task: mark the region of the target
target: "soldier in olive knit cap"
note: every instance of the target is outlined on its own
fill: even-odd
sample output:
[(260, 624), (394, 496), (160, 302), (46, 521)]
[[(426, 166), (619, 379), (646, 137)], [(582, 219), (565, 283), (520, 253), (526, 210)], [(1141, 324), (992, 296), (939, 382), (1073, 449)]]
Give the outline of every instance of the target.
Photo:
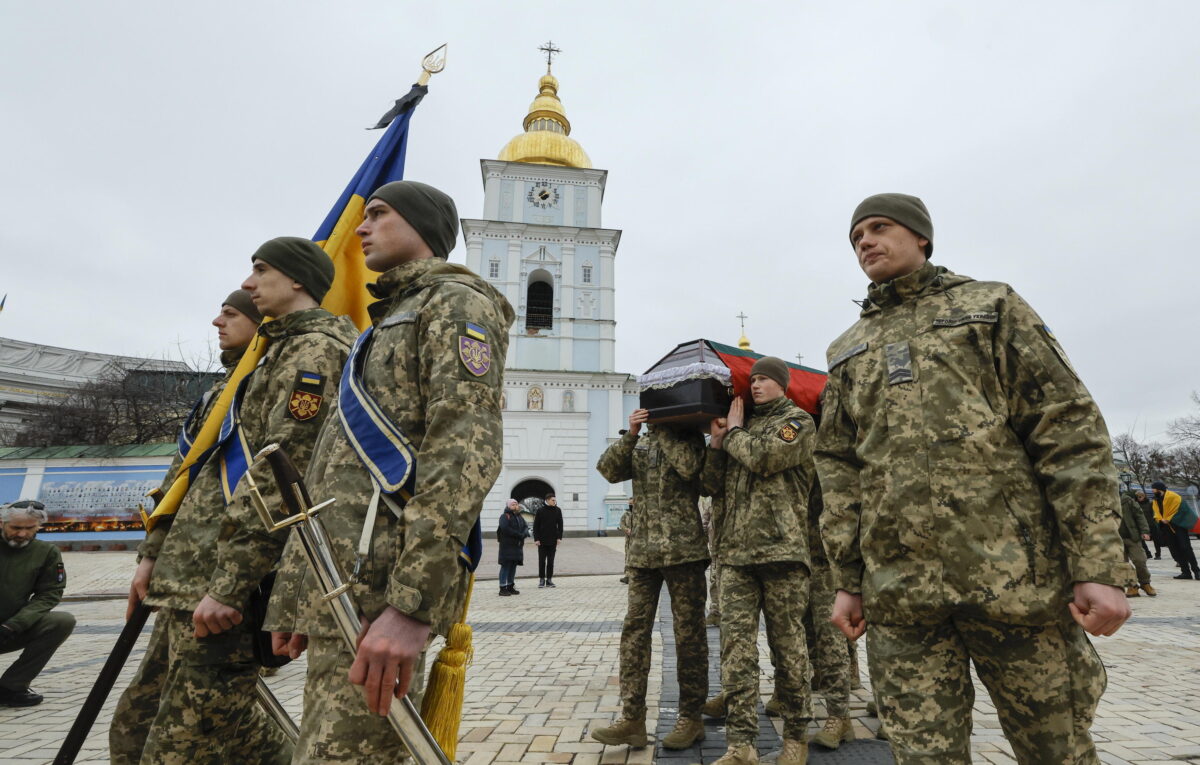
[(864, 219), (875, 216), (885, 217), (897, 222), (928, 241), (925, 250), (926, 259), (930, 258), (933, 250), (933, 227), (929, 213), (924, 203), (918, 197), (897, 193), (884, 193), (871, 196), (863, 200), (854, 211), (850, 226), (852, 238), (854, 227)]
[(309, 239), (285, 236), (272, 239), (262, 244), (251, 257), (252, 261), (259, 260), (275, 268), (303, 286), (306, 291), (319, 303), (323, 300), (332, 284), (335, 272), (332, 260), (319, 246)]
[(756, 375), (763, 375), (777, 382), (786, 394), (790, 381), (790, 372), (785, 362), (778, 358), (767, 356), (757, 360), (751, 368), (750, 377), (752, 378)]
[(389, 183), (382, 186), (367, 200), (380, 199), (399, 213), (417, 232), (437, 258), (446, 259), (454, 246), (458, 231), (458, 218), (455, 202), (443, 192), (429, 185), (414, 181), (403, 180)]

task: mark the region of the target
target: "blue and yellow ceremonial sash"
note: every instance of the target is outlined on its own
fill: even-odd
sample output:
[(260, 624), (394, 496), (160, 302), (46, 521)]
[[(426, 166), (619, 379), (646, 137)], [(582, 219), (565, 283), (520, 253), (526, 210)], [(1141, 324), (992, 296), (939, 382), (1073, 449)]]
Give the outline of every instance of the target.
[[(374, 329), (370, 326), (356, 341), (346, 362), (339, 387), (338, 414), (348, 441), (379, 490), (401, 509), (414, 494), (416, 476), (416, 457), (414, 448), (404, 433), (386, 414), (367, 390), (363, 380), (363, 369)], [(473, 572), (479, 564), (482, 553), (482, 532), (478, 519), (459, 555), (460, 563)]]
[(228, 411), (222, 423), (216, 446), (220, 451), (219, 470), (222, 493), (225, 506), (230, 503), (239, 481), (249, 468), (252, 462), (252, 450), (245, 438), (240, 422), (240, 408), (244, 392), (251, 375), (247, 375), (238, 385)]
[(263, 357), (269, 344), (267, 338), (258, 335), (239, 361), (211, 409), (179, 468), (167, 493), (158, 501), (150, 515), (142, 517), (147, 531), (152, 531), (162, 518), (172, 515), (177, 511), (202, 463), (202, 457), (206, 459), (216, 445), (231, 403), (241, 381), (255, 369)]

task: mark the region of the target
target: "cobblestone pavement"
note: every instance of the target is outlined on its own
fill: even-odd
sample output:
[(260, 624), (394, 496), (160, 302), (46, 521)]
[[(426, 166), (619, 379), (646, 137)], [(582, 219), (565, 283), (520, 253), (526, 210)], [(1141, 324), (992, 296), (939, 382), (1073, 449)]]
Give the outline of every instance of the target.
[[(520, 597), (499, 599), (492, 583), (481, 583), (472, 604), (475, 659), (469, 669), (458, 758), (471, 765), (552, 762), (586, 765), (654, 762), (656, 746), (635, 750), (600, 745), (588, 737), (590, 726), (607, 724), (620, 713), (617, 669), (619, 633), (625, 607), (625, 589), (615, 574), (563, 577), (555, 589), (543, 589), (519, 579)], [(1109, 671), (1109, 684), (1093, 731), (1106, 765), (1200, 762), (1200, 583), (1170, 580), (1169, 562), (1150, 561), (1160, 597), (1132, 599), (1135, 616), (1116, 636), (1094, 641)], [(116, 599), (75, 601), (61, 607), (77, 615), (80, 625), (33, 687), (47, 697), (42, 706), (26, 709), (0, 708), (0, 763), (50, 762), (121, 629), (124, 603)], [(88, 581), (123, 585), (133, 561), (128, 553), (79, 553), (68, 558), (72, 593), (82, 594)], [(977, 763), (1014, 763), (984, 689), (978, 686), (973, 743)], [(675, 704), (662, 681), (664, 634), (670, 635), (670, 624), (660, 619), (650, 677), (648, 730), (659, 730), (660, 698), (665, 726), (673, 721)], [(118, 692), (128, 683), (149, 635), (148, 626), (77, 762), (106, 762), (107, 727)], [(304, 660), (283, 668), (269, 683), (293, 715), (300, 713)], [(854, 691), (852, 707), (857, 734), (871, 737), (879, 723), (864, 714), (869, 691)], [(771, 694), (771, 669), (762, 637), (763, 701)], [(710, 749), (672, 761), (710, 761)], [(774, 745), (768, 731), (764, 731), (763, 754)], [(12, 654), (0, 656), (0, 669), (12, 661)], [(715, 742), (720, 724), (709, 725)], [(777, 736), (779, 722), (769, 721)]]

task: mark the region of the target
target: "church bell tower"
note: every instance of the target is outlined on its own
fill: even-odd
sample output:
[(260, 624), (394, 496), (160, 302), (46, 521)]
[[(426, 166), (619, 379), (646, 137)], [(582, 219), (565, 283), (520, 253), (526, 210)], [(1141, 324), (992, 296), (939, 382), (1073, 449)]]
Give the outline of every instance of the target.
[(595, 169), (581, 145), (569, 136), (572, 129), (559, 95), (559, 80), (551, 74), (552, 57), (559, 51), (549, 44), (542, 48), (547, 57), (547, 73), (538, 80), (538, 91), (523, 121), (524, 131), (510, 140), (495, 159), (480, 160), (485, 196), (483, 218), (462, 220), (467, 266), (502, 292), (516, 310), (506, 363), (507, 369), (590, 372), (615, 371), (614, 263), (621, 231), (601, 228), (601, 211), (607, 171)]

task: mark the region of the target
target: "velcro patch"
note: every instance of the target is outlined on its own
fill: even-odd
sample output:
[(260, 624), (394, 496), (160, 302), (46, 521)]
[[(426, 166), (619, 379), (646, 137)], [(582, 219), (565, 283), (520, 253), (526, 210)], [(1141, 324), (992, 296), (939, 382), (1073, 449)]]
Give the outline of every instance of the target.
[(855, 356), (868, 351), (868, 343), (861, 343), (833, 357), (829, 362), (829, 366), (830, 370), (842, 363)]
[(938, 327), (951, 327), (958, 326), (969, 323), (996, 323), (998, 320), (998, 312), (978, 312), (956, 316), (935, 318), (933, 322), (933, 326)]
[(912, 360), (909, 345), (907, 341), (888, 344), (885, 348), (885, 357), (887, 362), (888, 384), (894, 385), (911, 382), (915, 379), (912, 369)]
[(56, 583), (65, 583), (65, 570), (63, 562), (59, 561), (57, 565), (56, 576)]
[(296, 373), (293, 385), (293, 390), (288, 402), (288, 411), (293, 418), (302, 421), (311, 419), (319, 414), (323, 400), (325, 376), (314, 372), (302, 370)]
[(379, 329), (395, 325), (409, 323), (415, 323), (417, 316), (417, 311), (404, 311), (387, 316), (378, 323)]
[(790, 443), (795, 441), (798, 437), (802, 426), (799, 420), (791, 419), (781, 428), (778, 434), (779, 438), (784, 441)]
[(479, 377), (484, 375), (490, 370), (492, 362), (492, 353), (490, 344), (470, 336), (460, 335), (458, 339), (458, 348), (459, 356), (466, 370), (474, 376)]

